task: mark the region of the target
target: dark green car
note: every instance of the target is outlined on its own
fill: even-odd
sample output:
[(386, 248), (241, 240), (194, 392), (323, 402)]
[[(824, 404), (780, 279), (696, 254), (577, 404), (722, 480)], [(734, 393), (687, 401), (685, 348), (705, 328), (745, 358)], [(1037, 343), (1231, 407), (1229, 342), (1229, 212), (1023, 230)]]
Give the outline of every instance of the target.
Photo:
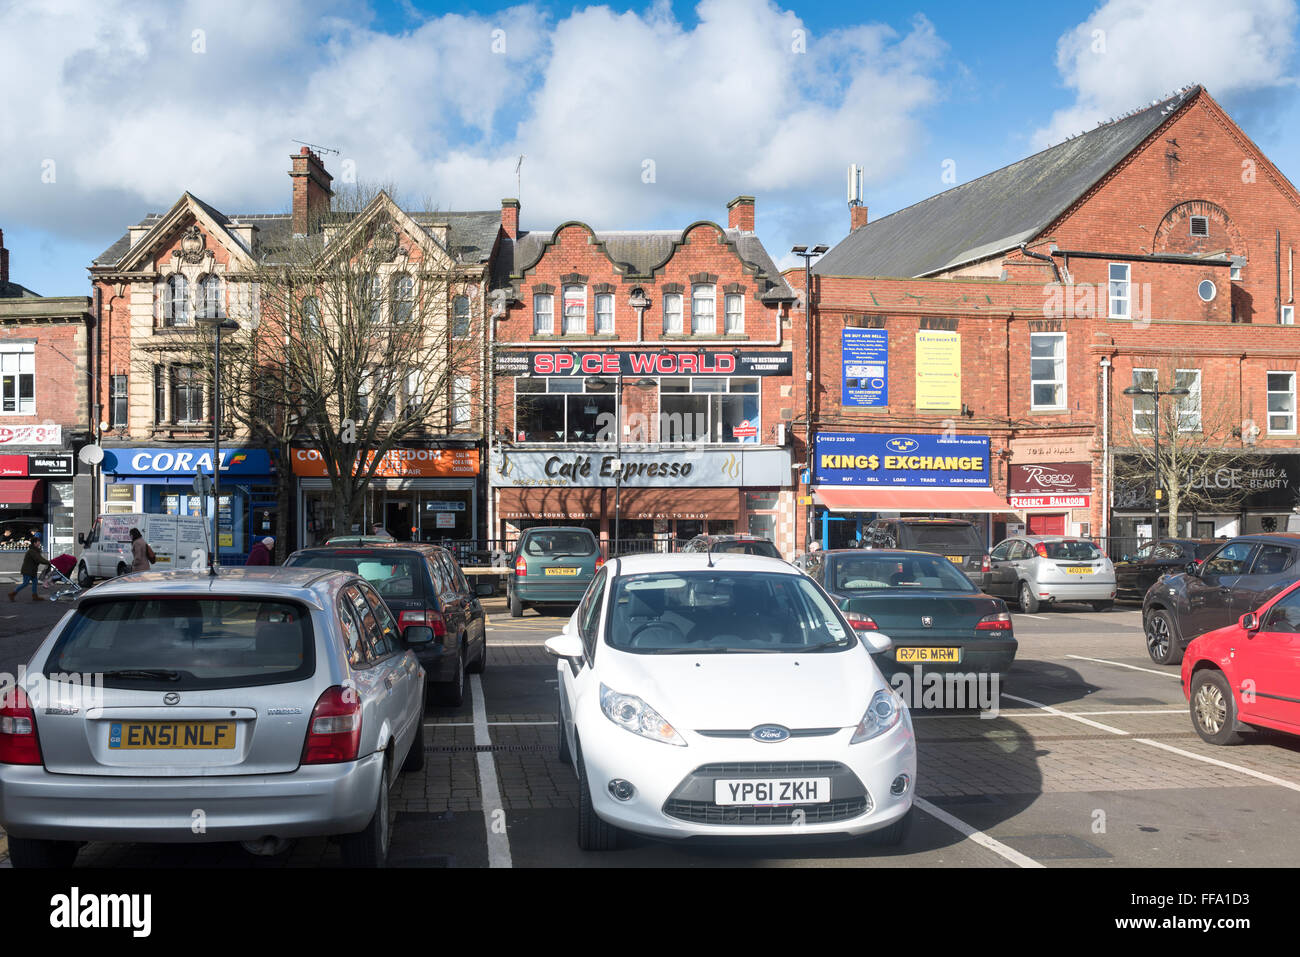
[(509, 579), (508, 594), (511, 617), (520, 617), (526, 607), (541, 605), (562, 605), (578, 603), (603, 562), (598, 541), (590, 530), (579, 527), (538, 527), (525, 530), (513, 553), (514, 575)]

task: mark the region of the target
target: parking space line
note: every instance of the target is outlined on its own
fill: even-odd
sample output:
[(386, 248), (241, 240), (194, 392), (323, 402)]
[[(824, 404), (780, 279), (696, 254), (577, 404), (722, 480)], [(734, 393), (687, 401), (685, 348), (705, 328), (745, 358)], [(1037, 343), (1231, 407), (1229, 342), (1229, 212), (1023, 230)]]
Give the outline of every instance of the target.
[[(552, 721), (495, 721), (486, 723), (488, 727), (495, 726), (554, 726), (558, 722)], [(477, 727), (476, 722), (425, 722), (424, 727), (428, 729), (454, 727)]]
[(991, 837), (985, 833), (969, 825), (926, 800), (917, 796), (914, 800), (914, 805), (933, 817), (962, 834), (968, 839), (988, 849), (1021, 868), (1045, 868), (1042, 864)]
[(1067, 654), (1065, 657), (1071, 659), (1082, 660), (1111, 665), (1118, 667), (1124, 668), (1181, 680), (1181, 674), (1164, 671), (1159, 671), (1154, 669), (1131, 665), (1121, 662), (1105, 659), (1095, 658), (1071, 654)]
[[(1019, 718), (1028, 717), (1089, 717), (1119, 715), (1148, 715), (1185, 714), (1186, 708), (1178, 709), (1125, 709), (1079, 712), (1051, 712), (1041, 713), (1029, 710), (1013, 709), (1000, 709), (999, 717)], [(930, 715), (911, 712), (912, 720), (927, 719), (962, 719), (969, 720), (977, 715), (967, 714), (942, 714)]]
[(1192, 759), (1226, 769), (1237, 771), (1243, 774), (1295, 791), (1300, 792), (1300, 784), (1280, 778), (1242, 766), (1212, 758), (1182, 749), (1154, 740), (1143, 738), (1135, 738), (1136, 741)]
[[(504, 809), (496, 773), (494, 756), (488, 751), (479, 751), (476, 755), (477, 760), (489, 862), (489, 868), (512, 868), (512, 863)], [(481, 747), (491, 746), (491, 739), (486, 714), (481, 678), (476, 674), (470, 676), (470, 682), (473, 705), (475, 745)]]
[(1046, 616), (1018, 612), (1014, 614), (1018, 617), (1031, 618), (1037, 620), (1048, 620)]
[(1002, 697), (1033, 706), (1051, 714), (1067, 718), (1089, 726), (1121, 736), (1127, 736), (1131, 733), (1117, 728), (1060, 710), (1044, 704), (1003, 692)]

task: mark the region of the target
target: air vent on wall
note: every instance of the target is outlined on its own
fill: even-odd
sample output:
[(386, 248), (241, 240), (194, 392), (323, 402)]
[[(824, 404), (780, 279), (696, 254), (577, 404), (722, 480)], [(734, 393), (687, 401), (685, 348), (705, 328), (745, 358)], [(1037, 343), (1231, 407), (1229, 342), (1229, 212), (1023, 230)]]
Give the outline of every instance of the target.
[(1190, 219), (1190, 235), (1197, 237), (1204, 237), (1208, 236), (1208, 218), (1204, 216), (1192, 216)]

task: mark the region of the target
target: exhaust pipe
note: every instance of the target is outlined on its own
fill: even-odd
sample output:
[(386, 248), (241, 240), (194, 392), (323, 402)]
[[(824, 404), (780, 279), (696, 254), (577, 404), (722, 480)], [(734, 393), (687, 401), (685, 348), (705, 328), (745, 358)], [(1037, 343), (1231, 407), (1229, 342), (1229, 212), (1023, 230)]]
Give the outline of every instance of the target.
[(254, 856), (273, 857), (284, 853), (293, 845), (290, 840), (268, 835), (254, 841), (242, 841), (241, 845), (245, 851)]

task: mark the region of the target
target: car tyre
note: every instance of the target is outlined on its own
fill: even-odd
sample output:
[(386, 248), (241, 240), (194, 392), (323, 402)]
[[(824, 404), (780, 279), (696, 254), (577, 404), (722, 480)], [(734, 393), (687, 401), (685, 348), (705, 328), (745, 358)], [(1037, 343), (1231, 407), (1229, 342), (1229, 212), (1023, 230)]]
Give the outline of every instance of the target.
[(129, 573), (131, 569), (125, 563), (119, 562), (117, 566), (117, 577), (123, 576)]
[(8, 842), (10, 860), (14, 868), (30, 868), (67, 869), (72, 867), (81, 846), (76, 842), (19, 838), (10, 836)]
[(900, 818), (884, 828), (867, 834), (868, 842), (876, 846), (895, 847), (901, 844), (906, 838), (910, 832), (915, 814), (914, 805)]
[(617, 848), (619, 840), (619, 832), (617, 828), (601, 819), (595, 812), (590, 790), (590, 785), (579, 748), (577, 759), (579, 786), (578, 831), (578, 844), (580, 849), (586, 851), (609, 851)]
[(1153, 662), (1163, 665), (1171, 665), (1180, 663), (1184, 653), (1179, 647), (1168, 611), (1160, 609), (1150, 613), (1147, 617), (1144, 626), (1144, 634), (1148, 653)]
[(468, 670), (470, 674), (481, 674), (485, 673), (488, 657), (488, 652), (486, 634), (483, 635), (481, 651), (474, 663)]
[(1108, 601), (1095, 601), (1090, 603), (1094, 611), (1100, 613), (1110, 611), (1114, 605), (1114, 600)]
[(1214, 669), (1199, 671), (1192, 679), (1189, 701), (1189, 708), (1194, 728), (1199, 736), (1208, 743), (1222, 746), (1237, 745), (1245, 739), (1236, 729), (1236, 702), (1224, 673)]
[(510, 616), (513, 618), (518, 618), (522, 616), (524, 610), (522, 601), (515, 589), (511, 589), (509, 596), (509, 604)]
[(1020, 608), (1023, 613), (1030, 614), (1036, 613), (1039, 609), (1040, 605), (1038, 598), (1034, 595), (1028, 583), (1022, 580), (1019, 587), (1018, 598), (1018, 603)]
[(385, 760), (375, 809), (369, 822), (362, 831), (352, 834), (341, 835), (339, 839), (342, 860), (345, 866), (378, 868), (386, 865), (391, 833), (388, 817), (389, 811), (389, 762)]
[(439, 683), (436, 693), (438, 703), (446, 706), (457, 707), (463, 704), (464, 698), (466, 668), (464, 642), (462, 640), (460, 652), (457, 657), (456, 675), (450, 681)]
[(557, 691), (556, 723), (558, 728), (557, 741), (559, 760), (566, 765), (572, 766), (573, 762), (572, 755), (570, 750), (564, 723), (562, 709), (560, 705), (559, 693)]
[(84, 561), (80, 561), (76, 570), (77, 581), (81, 588), (88, 588), (92, 586), (94, 581), (93, 577), (89, 574)]
[(402, 773), (411, 773), (421, 771), (425, 762), (423, 713), (417, 717), (417, 730), (401, 768)]

